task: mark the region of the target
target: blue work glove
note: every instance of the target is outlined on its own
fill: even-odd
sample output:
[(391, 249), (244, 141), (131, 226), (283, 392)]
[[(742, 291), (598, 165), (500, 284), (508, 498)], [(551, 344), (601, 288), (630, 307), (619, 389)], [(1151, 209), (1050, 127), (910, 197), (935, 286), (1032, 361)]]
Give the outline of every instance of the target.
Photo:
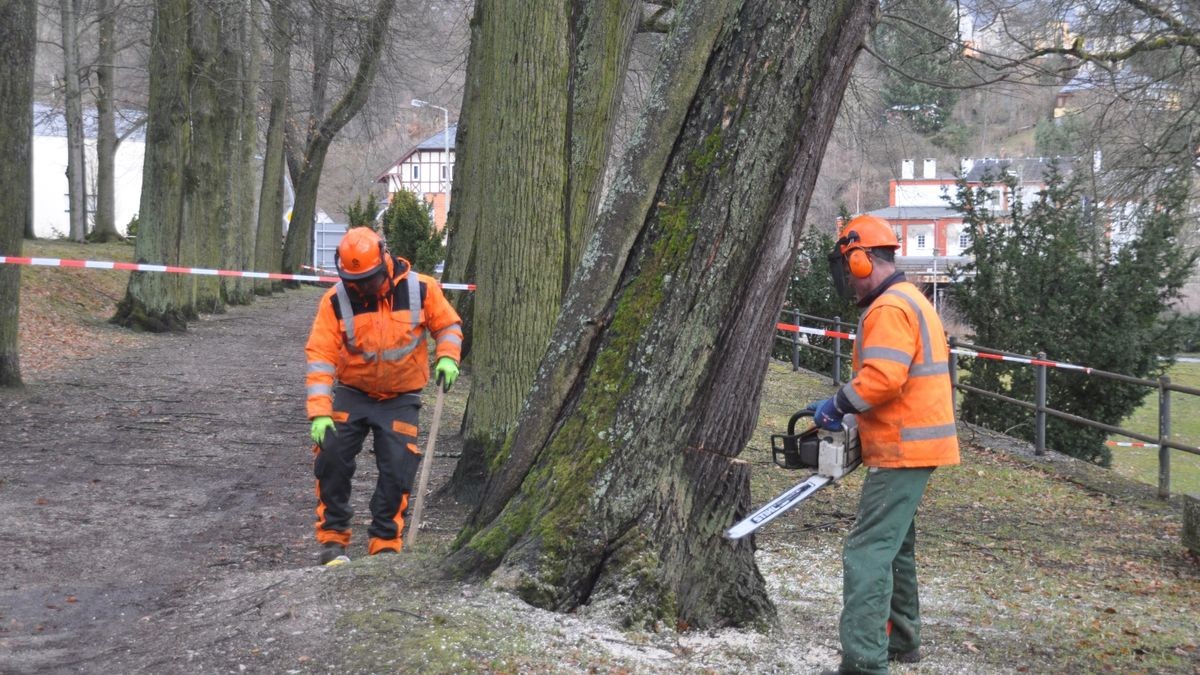
[(310, 435), (315, 444), (319, 445), (323, 442), (326, 432), (334, 430), (334, 422), (332, 418), (328, 416), (318, 416), (313, 419), (311, 424)]
[(456, 380), (459, 374), (459, 370), (458, 366), (452, 358), (444, 356), (439, 358), (435, 366), (435, 380), (442, 383), (443, 391), (447, 392)]
[(827, 399), (809, 404), (805, 410), (813, 411), (814, 424), (819, 428), (830, 431), (839, 431), (843, 429), (841, 423), (844, 413), (838, 410), (836, 404), (836, 397), (832, 397)]

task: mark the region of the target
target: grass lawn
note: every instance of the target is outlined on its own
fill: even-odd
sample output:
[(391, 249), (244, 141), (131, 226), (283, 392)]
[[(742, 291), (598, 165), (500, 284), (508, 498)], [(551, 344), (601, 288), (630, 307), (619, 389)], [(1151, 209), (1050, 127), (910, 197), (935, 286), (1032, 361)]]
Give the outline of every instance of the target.
[[(1172, 391), (1171, 398), (1171, 439), (1192, 446), (1200, 446), (1200, 397)], [(1158, 476), (1158, 448), (1144, 448), (1112, 447), (1113, 469), (1125, 476), (1157, 486)], [(1170, 453), (1171, 482), (1169, 487), (1173, 493), (1185, 492), (1200, 495), (1200, 456), (1172, 449)], [(1137, 410), (1119, 425), (1124, 428), (1150, 435), (1157, 435), (1159, 407), (1157, 393), (1151, 393)], [(1200, 363), (1176, 363), (1168, 372), (1171, 382), (1200, 389)], [(1108, 440), (1126, 443), (1131, 440), (1114, 434)]]

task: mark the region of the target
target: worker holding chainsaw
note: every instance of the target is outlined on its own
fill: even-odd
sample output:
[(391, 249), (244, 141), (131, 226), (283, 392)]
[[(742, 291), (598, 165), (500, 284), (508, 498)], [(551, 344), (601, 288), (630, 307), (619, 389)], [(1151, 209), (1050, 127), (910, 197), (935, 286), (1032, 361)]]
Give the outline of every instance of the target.
[(416, 443), (420, 393), (431, 377), (426, 335), (436, 340), (436, 379), (448, 390), (458, 376), (462, 333), (460, 317), (444, 296), (436, 279), (417, 273), (408, 261), (391, 255), (381, 237), (368, 227), (350, 228), (337, 247), (335, 265), (341, 281), (321, 296), (307, 345), (307, 411), (315, 453), (314, 472), (317, 480), (316, 537), (321, 546), (319, 564), (326, 565), (349, 561), (345, 554), (351, 538), (349, 499), (356, 458), (369, 431), (372, 435), (379, 478), (370, 505), (372, 520), (368, 530), (368, 555), (399, 551), (408, 499), (422, 455)]
[(809, 405), (816, 425), (825, 430), (840, 430), (843, 415), (856, 415), (863, 464), (868, 467), (855, 523), (843, 546), (843, 606), (839, 629), (843, 655), (839, 669), (830, 673), (887, 673), (889, 659), (912, 664), (920, 659), (920, 620), (915, 558), (915, 513), (934, 468), (960, 463), (949, 367), (949, 350), (940, 318), (923, 294), (895, 268), (894, 256), (899, 244), (889, 222), (874, 215), (856, 216), (845, 225), (828, 260), (835, 287), (844, 298), (855, 299), (862, 310), (853, 353), (853, 378), (832, 397)]

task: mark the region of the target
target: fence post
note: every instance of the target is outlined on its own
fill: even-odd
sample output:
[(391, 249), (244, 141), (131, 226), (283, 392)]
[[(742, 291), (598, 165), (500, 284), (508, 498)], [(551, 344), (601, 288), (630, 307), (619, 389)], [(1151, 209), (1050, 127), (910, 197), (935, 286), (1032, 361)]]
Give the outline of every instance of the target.
[[(793, 332), (792, 343), (792, 360), (793, 372), (797, 372), (799, 369), (799, 355), (800, 333), (798, 330)], [(800, 324), (799, 310), (793, 310), (793, 320), (798, 328)]]
[[(841, 385), (840, 377), (841, 371), (841, 338), (835, 335), (833, 349), (833, 369), (832, 378), (835, 387)], [(833, 317), (833, 327), (835, 332), (841, 333), (841, 323), (840, 316)]]
[(1170, 495), (1170, 464), (1169, 449), (1166, 445), (1170, 435), (1170, 391), (1168, 387), (1170, 383), (1169, 377), (1164, 375), (1159, 378), (1159, 440), (1158, 459), (1159, 463), (1158, 482), (1158, 498), (1167, 499)]
[(957, 400), (957, 396), (959, 381), (957, 362), (957, 338), (954, 336), (949, 336), (948, 340), (949, 348), (949, 356), (948, 360), (949, 374), (951, 383), (952, 409), (954, 416), (958, 418)]
[[(1046, 423), (1047, 369), (1044, 364), (1037, 364), (1036, 369), (1036, 406), (1035, 421), (1036, 431), (1035, 454), (1040, 457), (1045, 454), (1046, 446), (1045, 442), (1046, 432)], [(1037, 353), (1037, 359), (1043, 362), (1046, 358), (1046, 353), (1042, 351)]]

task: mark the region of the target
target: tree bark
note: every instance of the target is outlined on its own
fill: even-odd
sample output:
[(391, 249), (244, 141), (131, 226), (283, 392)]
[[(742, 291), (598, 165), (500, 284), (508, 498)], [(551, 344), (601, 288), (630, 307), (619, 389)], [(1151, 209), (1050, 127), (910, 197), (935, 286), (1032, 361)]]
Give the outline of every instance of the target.
[(335, 136), (361, 109), (366, 101), (378, 67), (381, 50), (396, 0), (379, 0), (369, 24), (369, 31), (363, 43), (355, 76), (330, 113), (313, 126), (306, 144), (298, 178), (295, 183), (295, 202), (283, 253), (282, 267), (284, 272), (296, 272), (311, 260), (312, 239), (320, 175), (327, 151)]
[[(226, 261), (223, 255), (227, 231), (231, 227), (234, 211), (229, 194), (233, 171), (233, 140), (237, 135), (239, 117), (236, 57), (229, 39), (236, 31), (234, 3), (229, 0), (204, 0), (191, 2), (189, 17), (190, 25), (188, 46), (192, 66), (189, 75), (190, 96), (191, 152), (185, 171), (185, 180), (183, 232), (184, 262), (192, 267), (219, 268)], [(204, 275), (190, 275), (184, 278), (192, 293), (192, 304), (198, 312), (210, 313), (224, 312), (220, 277)]]
[(115, 126), (114, 98), (115, 94), (115, 68), (116, 48), (115, 44), (116, 10), (112, 0), (99, 0), (97, 6), (98, 20), (97, 87), (96, 98), (97, 120), (96, 210), (94, 229), (89, 237), (89, 241), (100, 242), (116, 241), (122, 238), (115, 225), (115, 187), (114, 178), (116, 150), (119, 142)]
[(564, 267), (564, 292), (576, 268), (599, 208), (606, 168), (609, 164), (616, 120), (620, 107), (632, 45), (642, 12), (641, 3), (618, 0), (591, 0), (575, 3), (572, 30), (573, 42), (570, 90), (568, 189), (563, 221), (567, 224)]
[(721, 532), (749, 509), (748, 465), (736, 459), (753, 429), (771, 342), (817, 171), (853, 65), (877, 4), (868, 0), (699, 0), (680, 4), (655, 89), (569, 292), (549, 349), (501, 466), (463, 533), (449, 565), (461, 573), (490, 575), (536, 606), (565, 610), (586, 603), (612, 606), (634, 624), (664, 620), (699, 627), (759, 621), (773, 613), (749, 542), (725, 542)]
[[(270, 5), (270, 46), (272, 57), (270, 91), (270, 109), (264, 159), (255, 244), (255, 271), (275, 271), (281, 269), (281, 247), (283, 239), (285, 149), (284, 145), (286, 121), (288, 117), (287, 107), (291, 51), (291, 9), (289, 0), (274, 0)], [(255, 294), (266, 295), (284, 290), (279, 280), (255, 280)]]
[[(255, 216), (256, 210), (254, 186), (257, 178), (254, 160), (258, 137), (257, 126), (258, 108), (257, 104), (260, 74), (260, 54), (257, 36), (261, 24), (258, 0), (237, 0), (235, 8), (236, 28), (232, 32), (232, 53), (236, 75), (232, 100), (236, 103), (236, 133), (230, 137), (234, 140), (230, 159), (233, 169), (230, 174), (231, 180), (227, 187), (232, 206), (231, 219), (226, 234), (224, 253), (224, 267), (237, 270), (251, 270), (254, 260), (256, 235)], [(250, 304), (254, 297), (252, 280), (240, 277), (222, 277), (222, 295), (229, 304)]]
[[(189, 0), (156, 0), (153, 26), (151, 34), (150, 85), (143, 180), (139, 211), (139, 233), (134, 247), (138, 263), (179, 264), (184, 208), (184, 171), (187, 164), (191, 139), (189, 119), (189, 74), (191, 67), (188, 45)], [(186, 321), (195, 316), (179, 275), (143, 272), (132, 272), (126, 294), (111, 321), (126, 327), (157, 332), (186, 330)]]
[[(24, 231), (31, 219), (33, 195), (31, 183), (33, 82), (35, 50), (37, 3), (33, 0), (18, 0), (0, 4), (0, 118), (5, 121), (0, 127), (0, 181), (0, 250), (7, 255), (20, 256)], [(14, 265), (0, 265), (0, 387), (19, 387), (22, 383), (19, 360), (18, 340), (21, 267)]]
[[(463, 421), (464, 450), (449, 486), (459, 500), (472, 501), (512, 427), (544, 353), (563, 294), (581, 254), (584, 233), (598, 203), (640, 4), (614, 0), (577, 0), (567, 3), (480, 3), (476, 6), (465, 104), (467, 149), (459, 162), (472, 172), (455, 181), (467, 183), (453, 201), (466, 204), (463, 217), (455, 222), (495, 227), (505, 222), (506, 236), (477, 240), (472, 231), (467, 255), (481, 283), (472, 300), (469, 337), (473, 376), (471, 396)], [(485, 143), (469, 136), (472, 125), (489, 130)]]
[(68, 162), (67, 166), (69, 217), (69, 237), (72, 241), (84, 242), (87, 232), (87, 201), (82, 104), (82, 93), (80, 79), (80, 58), (78, 46), (79, 16), (79, 0), (60, 0), (62, 30), (64, 70), (64, 115), (67, 137)]

